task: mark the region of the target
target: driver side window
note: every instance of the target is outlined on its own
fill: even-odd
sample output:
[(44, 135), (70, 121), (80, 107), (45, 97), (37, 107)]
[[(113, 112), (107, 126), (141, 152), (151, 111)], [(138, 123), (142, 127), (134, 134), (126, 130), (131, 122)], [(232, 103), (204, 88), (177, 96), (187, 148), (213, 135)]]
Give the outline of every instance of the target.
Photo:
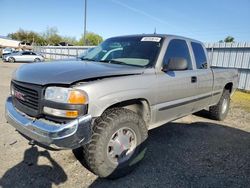
[(187, 44), (185, 40), (177, 39), (172, 39), (168, 45), (167, 50), (164, 57), (163, 64), (163, 65), (168, 64), (171, 58), (183, 58), (187, 60), (188, 65), (188, 69), (191, 70), (192, 68), (192, 64), (190, 55), (189, 50)]
[(29, 52), (22, 52), (22, 55), (29, 55)]

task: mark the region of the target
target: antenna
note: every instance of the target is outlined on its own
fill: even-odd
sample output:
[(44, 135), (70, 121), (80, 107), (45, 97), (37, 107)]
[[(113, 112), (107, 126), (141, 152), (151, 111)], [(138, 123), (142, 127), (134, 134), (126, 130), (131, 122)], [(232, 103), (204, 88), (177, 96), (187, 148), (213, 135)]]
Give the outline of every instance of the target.
[(154, 29), (154, 34), (158, 34), (156, 32), (156, 26)]

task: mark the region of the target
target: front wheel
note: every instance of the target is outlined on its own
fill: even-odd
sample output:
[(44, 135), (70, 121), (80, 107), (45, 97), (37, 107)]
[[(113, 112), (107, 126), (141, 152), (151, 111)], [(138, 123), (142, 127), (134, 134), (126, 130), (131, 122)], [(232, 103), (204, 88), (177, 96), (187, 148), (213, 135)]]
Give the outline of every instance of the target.
[(101, 177), (106, 178), (113, 179), (121, 177), (127, 174), (133, 170), (137, 163), (142, 160), (146, 151), (146, 140), (148, 135), (148, 131), (145, 123), (142, 118), (132, 111), (122, 108), (114, 108), (106, 111), (102, 116), (95, 120), (92, 137), (90, 142), (83, 147), (84, 158), (90, 170), (95, 174)]
[(12, 57), (10, 57), (8, 61), (11, 63), (14, 63), (15, 61), (16, 60)]
[(217, 105), (213, 106), (212, 105), (209, 109), (210, 114), (212, 118), (212, 119), (219, 120), (221, 121), (225, 119), (228, 113), (230, 104), (230, 94), (229, 90), (224, 90), (222, 95)]

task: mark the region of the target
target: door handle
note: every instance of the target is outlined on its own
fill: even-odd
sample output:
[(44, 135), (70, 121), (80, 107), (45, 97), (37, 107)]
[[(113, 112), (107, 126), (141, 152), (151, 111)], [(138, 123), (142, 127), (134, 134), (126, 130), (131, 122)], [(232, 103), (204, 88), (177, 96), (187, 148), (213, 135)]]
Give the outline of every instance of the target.
[(192, 76), (191, 79), (191, 83), (196, 83), (197, 81), (197, 77), (196, 76)]

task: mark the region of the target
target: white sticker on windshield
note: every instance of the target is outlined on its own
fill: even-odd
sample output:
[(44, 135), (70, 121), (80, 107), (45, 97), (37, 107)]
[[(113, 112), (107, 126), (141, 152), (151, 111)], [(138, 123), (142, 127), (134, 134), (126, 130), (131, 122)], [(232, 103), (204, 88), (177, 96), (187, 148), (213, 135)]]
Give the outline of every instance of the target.
[(159, 37), (143, 37), (141, 40), (141, 41), (145, 41), (156, 42), (160, 42), (161, 38)]

